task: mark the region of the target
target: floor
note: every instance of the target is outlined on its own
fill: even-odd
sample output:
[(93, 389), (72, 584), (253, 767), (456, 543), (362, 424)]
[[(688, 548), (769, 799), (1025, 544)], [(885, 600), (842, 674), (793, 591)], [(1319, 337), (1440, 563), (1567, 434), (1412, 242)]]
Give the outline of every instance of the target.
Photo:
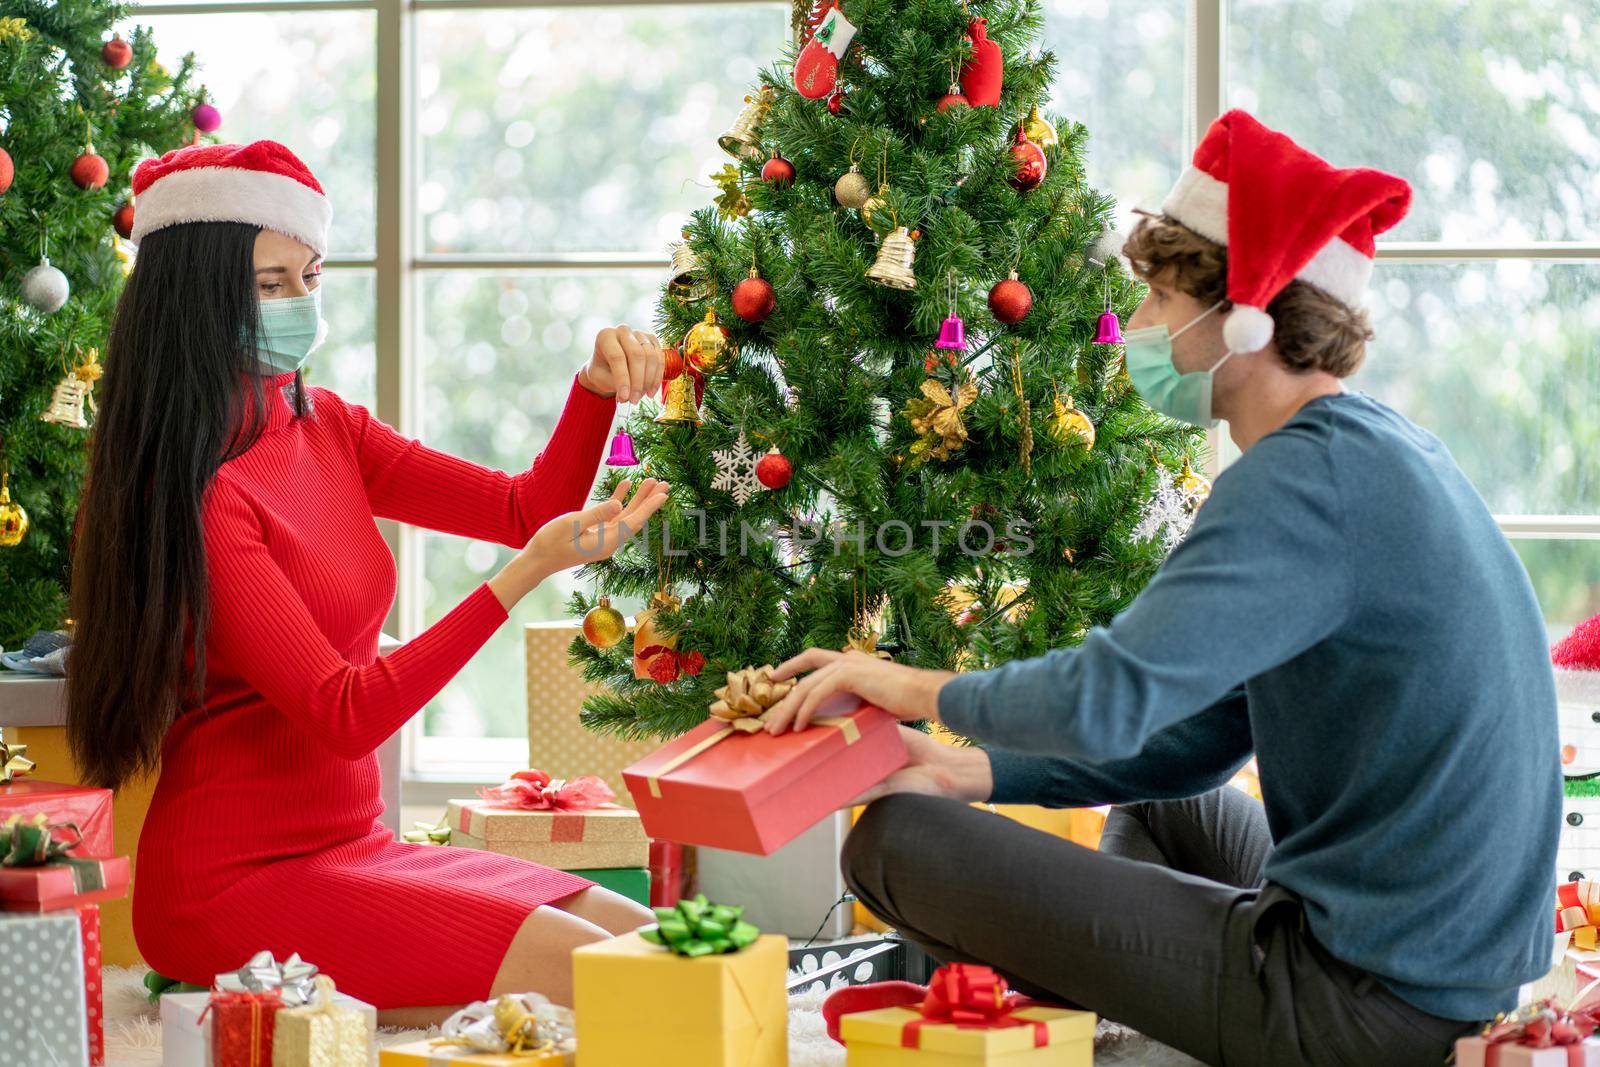
[[(142, 983), (145, 968), (106, 967), (104, 979), (107, 1067), (139, 1067), (162, 1064), (160, 1017), (157, 1009), (147, 1001)], [(789, 1019), (789, 1067), (844, 1067), (845, 1051), (826, 1036), (820, 1012), (823, 991), (791, 997)], [(1120, 1067), (1126, 1065), (1144, 1067), (1194, 1067), (1200, 1062), (1117, 1025), (1103, 1022), (1097, 1035), (1095, 1059), (1096, 1067)], [(421, 1031), (380, 1031), (379, 1046), (406, 1042), (429, 1035)]]

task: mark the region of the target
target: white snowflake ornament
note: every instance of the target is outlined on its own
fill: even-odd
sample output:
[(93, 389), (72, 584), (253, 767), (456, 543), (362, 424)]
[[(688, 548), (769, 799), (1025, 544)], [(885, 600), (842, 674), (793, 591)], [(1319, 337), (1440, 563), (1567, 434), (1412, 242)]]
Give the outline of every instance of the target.
[(755, 493), (763, 488), (756, 476), (756, 467), (761, 455), (750, 447), (741, 428), (733, 448), (713, 451), (712, 458), (719, 471), (710, 486), (714, 489), (729, 492), (738, 506), (742, 507)]
[(1146, 542), (1161, 534), (1164, 550), (1169, 554), (1182, 542), (1192, 524), (1197, 507), (1194, 498), (1177, 485), (1171, 473), (1163, 467), (1158, 472), (1158, 485), (1139, 521), (1132, 532), (1132, 540)]

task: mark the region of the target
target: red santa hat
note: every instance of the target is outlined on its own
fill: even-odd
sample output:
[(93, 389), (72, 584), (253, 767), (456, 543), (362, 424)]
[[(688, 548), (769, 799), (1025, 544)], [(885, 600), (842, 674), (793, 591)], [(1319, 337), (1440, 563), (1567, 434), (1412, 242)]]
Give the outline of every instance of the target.
[(1262, 350), (1272, 339), (1274, 324), (1265, 309), (1274, 297), (1295, 278), (1306, 281), (1353, 307), (1359, 306), (1374, 261), (1376, 236), (1397, 224), (1408, 211), (1412, 188), (1401, 178), (1369, 168), (1337, 168), (1237, 108), (1215, 119), (1161, 207), (1166, 215), (1228, 249), (1226, 297), (1234, 304), (1224, 323), (1224, 337), (1230, 351), (1245, 353)]
[(1551, 658), (1561, 696), (1575, 700), (1600, 701), (1600, 616), (1595, 616), (1579, 624), (1553, 648)]
[(320, 255), (326, 254), (331, 206), (320, 184), (303, 162), (284, 146), (266, 139), (245, 145), (225, 144), (187, 146), (139, 163), (131, 179), (136, 208), (131, 240), (137, 244), (147, 234), (173, 224), (206, 221), (231, 221), (257, 225), (299, 239)]

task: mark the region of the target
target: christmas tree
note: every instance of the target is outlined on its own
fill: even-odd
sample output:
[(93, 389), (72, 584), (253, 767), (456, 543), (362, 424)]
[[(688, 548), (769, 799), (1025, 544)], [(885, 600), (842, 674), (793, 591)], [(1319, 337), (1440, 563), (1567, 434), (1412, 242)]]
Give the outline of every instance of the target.
[[(585, 569), (605, 600), (573, 597), (586, 626), (570, 653), (607, 692), (585, 702), (586, 726), (635, 737), (675, 735), (702, 721), (727, 671), (781, 660), (809, 646), (854, 647), (924, 668), (979, 669), (1075, 643), (1130, 603), (1183, 532), (1208, 487), (1193, 471), (1202, 434), (1156, 415), (1139, 400), (1123, 367), (1116, 319), (1136, 306), (1142, 290), (1119, 264), (1108, 222), (1114, 202), (1085, 183), (1086, 128), (1061, 116), (1041, 116), (1057, 57), (1036, 51), (1043, 21), (1038, 2), (843, 0), (804, 16), (791, 51), (766, 70), (721, 144), (731, 155), (716, 204), (693, 213), (659, 301), (658, 332), (682, 345), (669, 356), (663, 406), (643, 405), (627, 424), (640, 464), (609, 470), (598, 491), (646, 471), (674, 486), (658, 527), (610, 560)], [(649, 600), (630, 642), (608, 598)]]
[(0, 288), (0, 589), (0, 646), (13, 649), (36, 630), (62, 628), (66, 611), (71, 539), (86, 462), (99, 350), (103, 348), (132, 251), (123, 242), (132, 229), (129, 177), (138, 160), (179, 146), (220, 121), (191, 84), (192, 56), (171, 73), (159, 64), (147, 30), (135, 29), (125, 41), (112, 28), (127, 15), (127, 6), (102, 0), (0, 0)]

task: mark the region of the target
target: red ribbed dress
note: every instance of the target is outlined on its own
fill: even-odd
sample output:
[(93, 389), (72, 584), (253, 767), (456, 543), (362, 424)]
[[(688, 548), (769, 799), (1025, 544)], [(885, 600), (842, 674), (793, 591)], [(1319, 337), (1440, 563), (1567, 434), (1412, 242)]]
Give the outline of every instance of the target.
[(378, 635), (396, 592), (395, 563), (374, 516), (520, 548), (546, 520), (585, 503), (616, 406), (574, 382), (554, 436), (530, 469), (514, 477), (429, 449), (326, 389), (311, 387), (312, 414), (295, 420), (283, 389), (293, 375), (266, 378), (267, 430), (247, 452), (223, 464), (205, 495), (202, 515), (209, 576), (211, 614), (204, 707), (181, 715), (165, 739), (161, 773), (140, 839), (132, 914), (138, 945), (148, 964), (163, 975), (203, 985), (265, 948), (281, 959), (295, 951), (333, 977), (341, 990), (381, 1008), (465, 1003), (486, 996), (511, 939), (531, 911), (593, 884), (529, 862), (480, 851), (399, 843), (382, 824), (377, 748), (440, 691), (509, 616), (486, 582), (405, 646), (378, 657)]

